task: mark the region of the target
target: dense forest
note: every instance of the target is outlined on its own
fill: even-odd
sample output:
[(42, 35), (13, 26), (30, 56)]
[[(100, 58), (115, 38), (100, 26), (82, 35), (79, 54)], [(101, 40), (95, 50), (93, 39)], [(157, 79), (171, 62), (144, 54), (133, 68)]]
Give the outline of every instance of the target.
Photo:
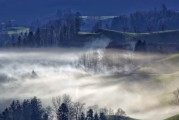
[(118, 17), (113, 18), (111, 25), (111, 29), (114, 30), (122, 31), (127, 32), (137, 32), (135, 33), (144, 32), (150, 32), (159, 31), (170, 30), (174, 30), (179, 29), (179, 13), (170, 9), (167, 8), (166, 5), (163, 4), (160, 9), (155, 9), (148, 11), (140, 12), (136, 12), (132, 13), (129, 15), (122, 15)]
[[(57, 47), (62, 46), (60, 47), (68, 46), (71, 44), (69, 43), (74, 43), (78, 44), (79, 42), (79, 34), (81, 28), (84, 23), (85, 25), (85, 20), (78, 11), (75, 13), (70, 10), (63, 11), (59, 10), (57, 12), (56, 18), (47, 22), (43, 23), (37, 22), (32, 22), (32, 24), (30, 27), (30, 31), (25, 33), (22, 33), (17, 35), (1, 36), (0, 46), (5, 47)], [(145, 11), (132, 13), (129, 15), (123, 15), (116, 17), (112, 18), (111, 17), (109, 21), (100, 19), (101, 20), (96, 20), (96, 22), (92, 27), (91, 32), (96, 32), (101, 28), (109, 29), (114, 30), (126, 32), (130, 32), (141, 33), (146, 32), (150, 33), (152, 32), (159, 31), (174, 30), (179, 29), (179, 13), (170, 9), (169, 9), (164, 5), (162, 5), (160, 9), (154, 9), (149, 11)]]
[(52, 20), (42, 25), (39, 23), (38, 25), (36, 22), (35, 26), (32, 27), (28, 33), (22, 33), (19, 35), (11, 35), (11, 38), (9, 38), (10, 40), (7, 39), (7, 35), (6, 37), (6, 41), (8, 42), (3, 42), (5, 43), (0, 46), (20, 47), (42, 47), (57, 46), (61, 46), (66, 44), (77, 35), (80, 30), (81, 22), (82, 19), (79, 17), (81, 16), (79, 12), (75, 13), (74, 13), (70, 11), (66, 11), (63, 13), (61, 12), (60, 14), (58, 11), (58, 18), (54, 20)]
[(96, 105), (85, 108), (85, 104), (83, 103), (77, 102), (73, 102), (70, 97), (71, 96), (65, 95), (64, 95), (61, 97), (53, 98), (52, 101), (53, 107), (48, 107), (44, 108), (42, 105), (42, 104), (41, 100), (35, 97), (31, 99), (27, 99), (21, 102), (18, 100), (13, 100), (9, 107), (6, 108), (0, 115), (0, 120), (55, 120), (53, 119), (58, 120), (109, 120), (107, 119), (113, 120), (113, 117), (111, 116), (117, 116), (123, 118), (127, 118), (125, 113), (122, 109), (118, 108), (115, 114), (112, 109), (102, 108), (98, 108), (98, 106)]

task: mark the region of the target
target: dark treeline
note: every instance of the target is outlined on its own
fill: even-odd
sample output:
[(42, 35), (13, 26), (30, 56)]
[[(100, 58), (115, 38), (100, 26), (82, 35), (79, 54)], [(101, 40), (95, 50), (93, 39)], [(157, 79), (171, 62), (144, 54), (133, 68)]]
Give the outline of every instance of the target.
[(56, 20), (52, 20), (43, 25), (39, 24), (35, 24), (35, 27), (32, 27), (31, 31), (28, 33), (22, 34), (16, 37), (12, 36), (11, 41), (13, 41), (13, 42), (8, 44), (9, 46), (20, 47), (42, 47), (59, 46), (63, 46), (66, 44), (76, 36), (80, 30), (81, 23), (80, 12), (74, 13), (70, 11), (66, 12), (62, 13), (63, 12), (58, 13), (58, 17)]
[(71, 98), (67, 95), (63, 95), (63, 97), (59, 97), (55, 98), (52, 99), (53, 107), (49, 107), (45, 108), (42, 106), (42, 104), (41, 100), (35, 97), (31, 99), (27, 99), (21, 102), (18, 100), (16, 100), (12, 101), (12, 102), (9, 107), (8, 107), (1, 113), (0, 114), (0, 120), (113, 120), (113, 117), (108, 117), (111, 116), (117, 116), (123, 118), (128, 118), (126, 117), (125, 116), (125, 112), (121, 109), (120, 108), (114, 113), (112, 109), (102, 108), (98, 108), (98, 106), (96, 105), (85, 108), (85, 104), (84, 103), (76, 102), (72, 102)]
[(128, 16), (126, 15), (122, 15), (118, 17), (113, 18), (111, 25), (111, 29), (116, 30), (127, 32), (152, 32), (157, 31), (172, 30), (179, 29), (179, 13), (169, 9), (164, 5), (162, 5), (160, 9), (155, 9), (145, 12), (137, 12), (133, 13)]

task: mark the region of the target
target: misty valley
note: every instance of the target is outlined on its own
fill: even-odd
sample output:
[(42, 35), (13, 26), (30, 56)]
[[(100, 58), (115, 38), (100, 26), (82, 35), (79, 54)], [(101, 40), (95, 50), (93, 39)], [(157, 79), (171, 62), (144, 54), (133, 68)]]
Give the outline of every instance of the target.
[(0, 0), (0, 120), (179, 120), (179, 22), (178, 1), (172, 2), (168, 0), (144, 0), (146, 1), (133, 0), (131, 5), (131, 0), (113, 0), (113, 2), (106, 0), (92, 0), (88, 1), (80, 0), (24, 0)]
[(126, 116), (142, 119), (152, 119), (154, 115), (158, 119), (163, 119), (172, 115), (175, 115), (179, 110), (177, 106), (178, 100), (174, 93), (177, 89), (179, 84), (177, 80), (178, 76), (178, 62), (179, 54), (171, 55), (143, 53), (139, 53), (128, 51), (123, 51), (115, 49), (89, 49), (85, 48), (81, 49), (73, 49), (75, 48), (67, 49), (63, 48), (45, 49), (28, 49), (2, 49), (0, 55), (0, 72), (1, 70), (0, 79), (0, 88), (1, 102), (2, 104), (1, 109), (2, 109), (9, 104), (11, 100), (19, 100), (28, 99), (36, 96), (41, 99), (44, 106), (52, 106), (52, 99), (66, 94), (72, 97), (72, 101), (85, 103), (86, 107), (97, 105), (96, 110), (100, 110), (100, 108), (113, 109), (114, 111), (120, 108), (126, 112)]

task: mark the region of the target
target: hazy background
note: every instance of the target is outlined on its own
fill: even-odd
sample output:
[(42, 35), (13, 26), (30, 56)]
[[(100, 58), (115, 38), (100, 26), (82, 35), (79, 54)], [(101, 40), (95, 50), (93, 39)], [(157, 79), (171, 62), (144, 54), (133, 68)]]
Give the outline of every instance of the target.
[(170, 58), (170, 55), (148, 54), (136, 53), (116, 50), (92, 49), (57, 49), (53, 49), (17, 49), (1, 50), (0, 55), (0, 99), (3, 109), (13, 99), (21, 99), (30, 98), (34, 96), (40, 97), (45, 105), (51, 105), (51, 101), (52, 97), (56, 97), (65, 94), (71, 95), (74, 101), (79, 101), (84, 102), (88, 105), (92, 105), (96, 104), (103, 107), (109, 107), (115, 109), (120, 108), (124, 109), (129, 116), (136, 118), (149, 120), (153, 119), (153, 115), (158, 120), (174, 115), (179, 109), (171, 102), (174, 99), (173, 92), (179, 86), (177, 78), (178, 74), (176, 65), (168, 64), (164, 63)]

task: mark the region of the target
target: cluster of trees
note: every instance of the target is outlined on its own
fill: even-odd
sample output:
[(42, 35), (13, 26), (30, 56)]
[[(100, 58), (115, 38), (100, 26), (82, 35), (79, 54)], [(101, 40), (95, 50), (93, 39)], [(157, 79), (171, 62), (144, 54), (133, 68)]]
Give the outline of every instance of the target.
[(48, 115), (44, 109), (42, 107), (41, 101), (35, 97), (34, 98), (29, 100), (24, 100), (21, 104), (19, 100), (13, 101), (8, 108), (5, 109), (0, 115), (0, 120), (48, 120)]
[[(57, 46), (64, 45), (66, 44), (76, 36), (80, 30), (81, 24), (82, 21), (80, 16), (81, 16), (79, 12), (75, 13), (74, 13), (70, 11), (62, 13), (61, 13), (56, 20), (52, 20), (47, 23), (44, 25), (40, 25), (40, 22), (38, 25), (40, 26), (35, 26), (38, 28), (34, 31), (29, 31), (31, 32), (23, 34), (19, 35), (16, 39), (18, 40), (11, 40), (15, 42), (12, 45), (12, 46), (21, 47), (21, 46), (26, 47), (40, 47)], [(14, 39), (13, 35), (12, 38), (13, 39)]]
[[(110, 54), (107, 52), (103, 52), (99, 50), (100, 51), (91, 51), (81, 55), (81, 56), (78, 60), (76, 66), (76, 67), (80, 68), (79, 67), (88, 72), (97, 73), (103, 73), (107, 71), (109, 72), (111, 71), (115, 72), (116, 70), (116, 73), (120, 73), (120, 75), (125, 75), (130, 73), (137, 69), (139, 67), (137, 63), (135, 62), (134, 61), (132, 57), (125, 57), (122, 55), (121, 57), (121, 54), (114, 52), (111, 54)], [(138, 41), (134, 49), (135, 49), (135, 51), (141, 52), (147, 50), (146, 43), (145, 41), (139, 40)], [(127, 68), (129, 69), (126, 69)]]
[(115, 17), (112, 21), (111, 25), (111, 29), (116, 30), (127, 32), (148, 32), (161, 31), (175, 29), (179, 29), (179, 13), (171, 10), (169, 9), (164, 5), (162, 5), (160, 9), (154, 9), (147, 12), (137, 12), (133, 13), (128, 16), (126, 15), (122, 15), (118, 17)]
[[(82, 111), (81, 115), (76, 118), (76, 120), (107, 120), (107, 118), (105, 114), (101, 112), (100, 114), (96, 113), (94, 114), (92, 109), (89, 109), (86, 114), (86, 116)], [(58, 113), (57, 119), (60, 120), (68, 120), (69, 119), (68, 115), (70, 111), (68, 109), (67, 105), (64, 103), (62, 103), (58, 110), (58, 111), (57, 115)]]
[(102, 54), (98, 51), (91, 51), (93, 52), (89, 52), (84, 54), (80, 57), (78, 62), (80, 63), (78, 64), (83, 66), (85, 71), (90, 71), (99, 72), (101, 69), (103, 65), (103, 56), (99, 55)]
[(115, 114), (114, 113), (112, 109), (102, 108), (98, 108), (98, 106), (97, 105), (89, 107), (86, 109), (84, 103), (76, 102), (72, 102), (72, 101), (70, 97), (71, 96), (65, 95), (63, 97), (59, 97), (55, 98), (52, 99), (53, 107), (54, 108), (50, 107), (44, 108), (40, 99), (38, 99), (35, 97), (31, 99), (23, 100), (25, 101), (21, 102), (18, 100), (12, 102), (9, 107), (5, 109), (1, 114), (0, 112), (0, 120), (107, 120), (109, 115), (125, 116), (125, 112), (121, 109), (119, 108)]

